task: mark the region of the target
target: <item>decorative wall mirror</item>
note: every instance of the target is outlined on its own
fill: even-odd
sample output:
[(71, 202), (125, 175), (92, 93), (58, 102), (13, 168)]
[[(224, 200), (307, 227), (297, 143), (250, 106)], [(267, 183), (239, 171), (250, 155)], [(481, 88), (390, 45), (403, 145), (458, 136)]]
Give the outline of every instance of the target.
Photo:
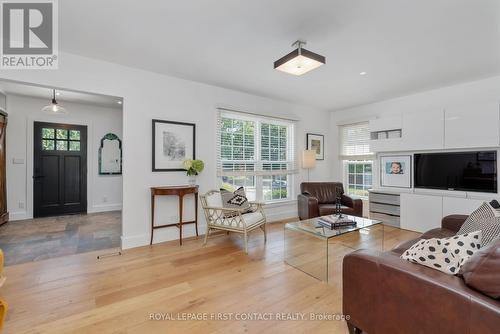
[(122, 174), (122, 145), (121, 141), (118, 136), (112, 133), (108, 133), (101, 139), (99, 151), (99, 175), (117, 175)]

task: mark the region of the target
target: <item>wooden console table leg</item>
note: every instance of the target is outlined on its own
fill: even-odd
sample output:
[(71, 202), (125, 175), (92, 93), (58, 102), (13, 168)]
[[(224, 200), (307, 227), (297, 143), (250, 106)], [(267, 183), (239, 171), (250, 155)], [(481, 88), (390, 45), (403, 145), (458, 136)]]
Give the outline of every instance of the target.
[(199, 236), (198, 231), (198, 199), (198, 193), (196, 193), (194, 194), (195, 206), (195, 224), (196, 234), (197, 238)]
[(180, 245), (182, 245), (182, 226), (183, 202), (183, 195), (179, 195), (179, 222), (180, 240)]
[(151, 246), (153, 241), (154, 223), (155, 205), (155, 195), (152, 194), (151, 197), (151, 235), (150, 244)]

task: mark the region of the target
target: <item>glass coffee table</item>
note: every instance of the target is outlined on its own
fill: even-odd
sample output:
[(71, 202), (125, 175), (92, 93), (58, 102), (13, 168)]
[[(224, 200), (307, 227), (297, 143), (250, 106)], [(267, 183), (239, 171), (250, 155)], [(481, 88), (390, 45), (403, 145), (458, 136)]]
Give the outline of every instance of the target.
[(346, 215), (342, 216), (356, 222), (356, 226), (343, 227), (334, 229), (321, 226), (318, 222), (319, 217), (297, 222), (287, 223), (284, 227), (284, 246), (285, 262), (290, 265), (322, 281), (328, 282), (333, 275), (340, 275), (343, 257), (354, 250), (365, 248), (383, 250), (384, 240), (384, 226), (381, 221), (365, 218)]

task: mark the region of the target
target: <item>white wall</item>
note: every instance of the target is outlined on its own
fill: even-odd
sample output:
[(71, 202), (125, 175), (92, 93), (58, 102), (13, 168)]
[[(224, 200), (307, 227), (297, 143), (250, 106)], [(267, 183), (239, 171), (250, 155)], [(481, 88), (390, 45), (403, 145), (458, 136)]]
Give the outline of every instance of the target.
[[(223, 107), (273, 116), (274, 115), (299, 119), (298, 128), (298, 147), (299, 151), (305, 147), (305, 132), (324, 133), (327, 153), (334, 138), (330, 136), (330, 116), (328, 112), (285, 102), (171, 77), (69, 54), (61, 53), (59, 59), (59, 70), (35, 71), (0, 71), (0, 77), (15, 80), (71, 89), (123, 97), (123, 137), (124, 141), (123, 170), (123, 224), (122, 247), (127, 248), (149, 244), (150, 228), (150, 205), (149, 186), (187, 183), (187, 178), (183, 172), (151, 172), (151, 119), (156, 118), (197, 123), (197, 157), (206, 162), (206, 169), (198, 178), (201, 193), (217, 186), (215, 165), (216, 157), (215, 143), (216, 107)], [(174, 219), (176, 214), (176, 199), (163, 198), (157, 205), (158, 209), (157, 224), (164, 224)], [(297, 216), (296, 202), (267, 209), (269, 220)], [(325, 161), (318, 161), (317, 167), (311, 171), (311, 180), (330, 180), (330, 154), (326, 153)], [(178, 231), (175, 227), (155, 231), (155, 242), (178, 238)], [(307, 175), (303, 170), (296, 180), (296, 188)], [(185, 227), (185, 236), (194, 235), (193, 225)], [(201, 231), (205, 232), (203, 212), (199, 213)], [(193, 203), (186, 199), (185, 207), (189, 209)]]
[(40, 109), (47, 104), (48, 100), (8, 94), (7, 99), (7, 110), (9, 115), (6, 140), (7, 182), (7, 199), (11, 220), (33, 218), (33, 187), (32, 183), (33, 169), (33, 121), (39, 121), (83, 125), (87, 125), (88, 136), (87, 149), (88, 153), (87, 160), (88, 167), (87, 182), (87, 202), (88, 212), (97, 212), (113, 210), (120, 210), (122, 205), (122, 175), (104, 176), (98, 174), (98, 150), (101, 138), (107, 133), (111, 132), (122, 138), (122, 111), (118, 108), (109, 108), (86, 104), (68, 103), (63, 103), (69, 114), (55, 116), (42, 113)]
[[(446, 87), (427, 91), (397, 98), (337, 111), (331, 112), (331, 138), (338, 138), (339, 134), (338, 129), (339, 124), (351, 123), (355, 122), (364, 121), (392, 114), (425, 111), (441, 111), (446, 107), (469, 105), (486, 102), (494, 102), (498, 103), (500, 99), (500, 76), (490, 78)], [(339, 154), (339, 144), (331, 146), (332, 175), (334, 179), (342, 179), (342, 173), (341, 162), (338, 158)], [(466, 131), (463, 136), (467, 136)]]

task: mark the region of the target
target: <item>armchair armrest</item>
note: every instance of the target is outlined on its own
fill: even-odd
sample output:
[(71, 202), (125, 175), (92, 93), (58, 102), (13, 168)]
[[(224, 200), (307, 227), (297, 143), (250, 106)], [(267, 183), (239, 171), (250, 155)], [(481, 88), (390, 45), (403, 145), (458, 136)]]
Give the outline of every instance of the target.
[(352, 197), (348, 195), (344, 194), (341, 197), (341, 204), (345, 205), (345, 206), (353, 208), (354, 211), (356, 216), (362, 216), (363, 207), (363, 203), (361, 199)]
[(248, 202), (252, 207), (252, 205), (256, 206), (260, 206), (261, 207), (265, 205), (265, 203), (264, 202), (254, 201), (248, 201)]
[(298, 208), (299, 218), (302, 220), (317, 217), (319, 216), (319, 203), (318, 199), (306, 193), (298, 194), (297, 200), (298, 198)]
[(253, 212), (257, 212), (257, 211), (261, 212), (261, 213), (265, 218), (264, 210), (263, 206), (264, 208), (265, 203), (256, 201), (249, 201), (250, 207), (250, 208)]
[(468, 216), (466, 215), (449, 215), (442, 218), (441, 227), (455, 232), (458, 232)]
[(232, 208), (214, 207), (208, 206), (204, 206), (203, 209), (205, 210), (209, 210), (220, 211), (224, 213), (229, 213), (242, 214), (246, 212), (246, 210), (242, 209)]

